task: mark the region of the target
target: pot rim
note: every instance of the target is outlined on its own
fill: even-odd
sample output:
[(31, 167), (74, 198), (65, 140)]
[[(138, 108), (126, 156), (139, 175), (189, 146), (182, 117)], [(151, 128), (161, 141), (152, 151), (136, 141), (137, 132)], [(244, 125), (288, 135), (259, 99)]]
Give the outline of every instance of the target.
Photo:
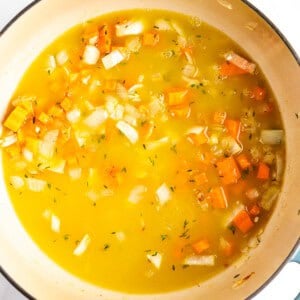
[[(296, 61), (299, 66), (300, 64), (300, 57), (296, 51), (286, 37), (274, 23), (264, 13), (251, 3), (247, 0), (241, 0), (245, 4), (265, 21), (279, 37), (288, 49)], [(276, 271), (259, 287), (246, 298), (246, 300), (250, 300), (261, 292), (278, 274), (289, 261), (296, 252), (300, 244), (300, 237), (297, 241), (293, 247), (290, 252), (278, 267)], [(25, 297), (29, 300), (35, 300), (35, 298), (29, 293), (10, 276), (6, 270), (0, 265), (0, 272), (7, 281), (18, 291)], [(19, 12), (1, 29), (0, 34), (0, 38), (12, 25), (30, 9), (37, 4), (43, 0), (34, 0), (26, 6)]]

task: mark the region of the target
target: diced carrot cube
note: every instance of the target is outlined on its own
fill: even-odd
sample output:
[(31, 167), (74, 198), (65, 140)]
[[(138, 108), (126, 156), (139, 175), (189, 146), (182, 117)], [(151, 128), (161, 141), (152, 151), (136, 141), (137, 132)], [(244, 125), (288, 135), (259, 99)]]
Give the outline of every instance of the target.
[(252, 74), (255, 72), (256, 66), (255, 64), (250, 62), (246, 59), (235, 53), (235, 52), (232, 51), (226, 54), (226, 60), (230, 62), (230, 63), (247, 72), (248, 73)]
[(231, 136), (237, 140), (239, 136), (240, 132), (240, 128), (241, 122), (237, 120), (227, 119), (225, 121), (225, 127), (227, 128), (228, 132)]
[(261, 210), (259, 206), (257, 205), (259, 204), (254, 203), (256, 204), (251, 205), (248, 210), (251, 215), (254, 216), (258, 216), (260, 214), (260, 210)]
[(101, 54), (107, 54), (111, 52), (112, 39), (112, 35), (111, 28), (106, 24), (105, 24), (100, 28), (99, 32), (99, 36), (98, 47), (100, 51)]
[(239, 165), (242, 170), (246, 170), (250, 168), (251, 167), (251, 163), (247, 156), (245, 155), (247, 154), (240, 154), (236, 159)]
[(235, 216), (233, 220), (233, 224), (243, 233), (247, 233), (254, 225), (254, 224), (251, 219), (249, 215), (246, 210), (242, 210)]
[(191, 110), (189, 104), (185, 104), (181, 105), (173, 106), (169, 108), (170, 112), (173, 117), (184, 118), (188, 118), (190, 115)]
[(198, 185), (202, 185), (208, 182), (208, 179), (206, 173), (203, 172), (203, 173), (196, 174), (194, 177), (195, 183)]
[(19, 130), (22, 127), (26, 120), (28, 116), (28, 111), (23, 108), (19, 106), (17, 106), (9, 115), (5, 121), (4, 124), (4, 126), (11, 130), (15, 132)]
[(46, 124), (52, 119), (45, 113), (43, 112), (42, 111), (38, 117), (38, 119), (41, 123)]
[(188, 134), (187, 139), (193, 144), (197, 146), (207, 143), (208, 139), (207, 135), (203, 132), (202, 132), (198, 134), (192, 133)]
[(225, 185), (236, 183), (237, 183), (240, 178), (241, 178), (241, 174), (236, 163), (234, 158), (232, 157), (227, 157), (229, 158), (225, 158), (218, 162), (217, 161), (217, 166), (219, 175), (221, 178), (221, 182)]
[(218, 124), (222, 124), (220, 125), (224, 124), (227, 114), (227, 113), (223, 111), (224, 112), (220, 111), (218, 111), (214, 113), (213, 121)]
[(159, 36), (158, 32), (154, 31), (153, 32), (149, 32), (144, 34), (143, 37), (143, 44), (146, 46), (156, 46), (154, 45), (158, 44), (159, 40)]
[(260, 162), (258, 167), (257, 178), (260, 179), (265, 180), (269, 178), (270, 168), (264, 163)]
[(220, 67), (220, 75), (226, 77), (240, 75), (247, 74), (248, 72), (240, 68), (229, 62), (224, 62)]
[(192, 244), (192, 247), (194, 251), (196, 254), (200, 254), (206, 250), (209, 249), (210, 245), (210, 244), (207, 239), (202, 239)]
[(172, 90), (168, 92), (168, 105), (171, 106), (175, 106), (184, 104), (186, 101), (186, 96), (188, 92), (188, 90), (186, 89), (177, 88), (170, 89)]
[(72, 101), (70, 100), (71, 99), (66, 97), (60, 104), (60, 105), (65, 111), (69, 111), (71, 109), (72, 105)]
[(98, 30), (98, 26), (95, 24), (88, 24), (84, 29), (82, 36), (82, 38), (83, 38), (85, 42), (90, 42), (88, 41), (92, 38), (96, 38), (97, 36), (97, 39), (99, 34)]
[(214, 208), (220, 209), (227, 208), (228, 204), (227, 203), (227, 198), (225, 194), (224, 189), (221, 187), (216, 187), (211, 189), (208, 195), (208, 201), (212, 204), (210, 205)]
[(258, 101), (263, 101), (265, 99), (266, 95), (266, 90), (263, 88), (258, 86), (254, 88), (253, 89), (251, 92), (250, 97)]

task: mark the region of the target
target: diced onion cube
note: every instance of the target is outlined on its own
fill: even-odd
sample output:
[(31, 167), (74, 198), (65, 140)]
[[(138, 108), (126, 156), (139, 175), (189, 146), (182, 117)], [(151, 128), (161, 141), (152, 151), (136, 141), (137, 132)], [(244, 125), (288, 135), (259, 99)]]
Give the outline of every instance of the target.
[(62, 65), (66, 63), (67, 62), (69, 58), (67, 52), (64, 50), (61, 51), (56, 54), (56, 61), (58, 65)]
[(74, 248), (73, 254), (76, 256), (81, 256), (87, 249), (91, 241), (90, 235), (86, 234), (84, 236), (75, 249)]
[(161, 205), (163, 205), (168, 202), (171, 198), (171, 194), (170, 190), (166, 184), (167, 183), (163, 183), (156, 191), (156, 195), (158, 200)]
[(200, 256), (194, 255), (192, 255), (185, 258), (183, 263), (184, 265), (195, 266), (214, 266), (215, 264), (215, 256), (213, 255), (198, 255)]
[(147, 192), (147, 187), (143, 185), (139, 185), (135, 187), (131, 190), (128, 200), (130, 200), (128, 201), (135, 204), (139, 202), (143, 197), (143, 194)]
[(48, 170), (53, 172), (56, 173), (60, 174), (64, 174), (64, 172), (66, 161), (62, 159), (60, 159), (58, 160), (51, 164), (51, 165), (48, 169)]
[(102, 58), (102, 62), (105, 68), (106, 69), (110, 69), (112, 68), (121, 62), (125, 59), (124, 55), (118, 50), (113, 50), (112, 52)]
[(69, 169), (69, 172), (68, 172), (71, 179), (74, 180), (80, 179), (82, 173), (82, 169), (78, 167), (79, 168), (75, 168)]
[(100, 52), (98, 48), (96, 46), (92, 45), (86, 45), (83, 55), (83, 60), (86, 64), (91, 65), (95, 65), (98, 61), (100, 56)]
[(92, 128), (96, 128), (100, 126), (100, 125), (104, 123), (108, 116), (107, 111), (100, 107), (98, 107), (84, 120), (84, 123), (88, 126)]
[(161, 264), (162, 260), (162, 255), (160, 253), (156, 252), (157, 253), (150, 254), (150, 253), (146, 255), (148, 260), (156, 267), (154, 268), (160, 269)]
[(59, 218), (56, 215), (52, 214), (51, 217), (51, 227), (52, 231), (57, 232), (55, 233), (59, 233), (60, 231), (60, 227), (61, 223)]
[(24, 186), (24, 182), (23, 178), (22, 178), (19, 176), (11, 176), (10, 178), (10, 182), (15, 189), (19, 189), (23, 187)]
[(81, 111), (78, 109), (76, 108), (72, 110), (67, 113), (66, 116), (67, 120), (71, 123), (75, 123), (79, 121), (81, 115)]
[(124, 232), (117, 232), (115, 233), (116, 237), (120, 242), (125, 240), (126, 236), (125, 236)]
[(128, 22), (120, 24), (118, 24), (115, 26), (116, 30), (116, 36), (119, 37), (131, 35), (138, 35), (142, 33), (144, 29), (144, 26), (142, 22), (140, 21), (128, 21)]
[(54, 154), (57, 138), (58, 138), (59, 130), (51, 130), (46, 133), (43, 139), (39, 145), (39, 149), (40, 153), (46, 157), (52, 157)]
[(172, 26), (169, 21), (163, 19), (159, 19), (155, 21), (154, 27), (159, 30), (164, 31), (169, 31), (174, 30)]
[(261, 136), (260, 140), (263, 144), (272, 145), (278, 145), (282, 143), (283, 137), (284, 135), (283, 130), (262, 130), (261, 132)]
[(30, 190), (34, 192), (40, 192), (44, 190), (46, 186), (46, 181), (40, 179), (30, 178), (25, 178), (26, 182), (29, 189)]
[(132, 144), (135, 144), (138, 140), (139, 136), (138, 133), (135, 128), (134, 128), (130, 125), (127, 123), (123, 121), (118, 121), (116, 125), (116, 126), (128, 139)]
[(17, 141), (17, 135), (15, 134), (11, 134), (13, 135), (9, 135), (0, 140), (0, 146), (4, 148), (12, 145), (16, 143)]

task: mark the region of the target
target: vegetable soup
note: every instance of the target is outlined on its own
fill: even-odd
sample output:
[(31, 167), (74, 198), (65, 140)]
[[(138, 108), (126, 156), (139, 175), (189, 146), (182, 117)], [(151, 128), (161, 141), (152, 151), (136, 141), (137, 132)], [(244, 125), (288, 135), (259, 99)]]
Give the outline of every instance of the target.
[(11, 100), (7, 113), (3, 120), (3, 130), (0, 142), (3, 155), (4, 173), (8, 191), (18, 217), (33, 240), (51, 259), (68, 271), (85, 280), (105, 288), (132, 293), (158, 293), (196, 285), (225, 269), (259, 244), (261, 235), (279, 195), (285, 163), (284, 131), (279, 111), (273, 95), (260, 69), (248, 55), (227, 36), (196, 18), (166, 11), (146, 10), (132, 10), (108, 14), (76, 26), (54, 41), (32, 64), (24, 76)]

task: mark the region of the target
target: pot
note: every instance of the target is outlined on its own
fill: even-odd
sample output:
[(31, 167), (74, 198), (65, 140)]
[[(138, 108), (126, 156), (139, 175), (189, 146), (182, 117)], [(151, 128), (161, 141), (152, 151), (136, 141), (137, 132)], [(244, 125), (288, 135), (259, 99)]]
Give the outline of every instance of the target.
[[(38, 54), (59, 35), (71, 27), (86, 20), (111, 11), (135, 8), (152, 8), (172, 10), (196, 16), (224, 32), (245, 49), (261, 67), (278, 100), (286, 132), (286, 163), (285, 178), (281, 194), (273, 213), (266, 227), (259, 246), (225, 271), (198, 286), (159, 295), (130, 295), (106, 290), (83, 281), (65, 271), (48, 258), (33, 242), (25, 231), (17, 217), (7, 194), (2, 173), (0, 175), (0, 262), (1, 268), (27, 296), (42, 299), (137, 299), (141, 300), (152, 299), (245, 299), (261, 288), (277, 271), (293, 252), (299, 240), (300, 232), (300, 206), (297, 198), (300, 191), (299, 181), (300, 175), (300, 114), (300, 89), (299, 80), (300, 76), (299, 59), (284, 39), (276, 30), (272, 24), (268, 22), (244, 1), (236, 0), (192, 0), (188, 1), (178, 0), (169, 1), (135, 0), (118, 1), (114, 0), (44, 0), (34, 2), (21, 17), (16, 19), (2, 35), (0, 41), (0, 116), (4, 115), (8, 103), (23, 73)], [(249, 278), (243, 283), (239, 278)], [(237, 272), (239, 277), (235, 279)]]

